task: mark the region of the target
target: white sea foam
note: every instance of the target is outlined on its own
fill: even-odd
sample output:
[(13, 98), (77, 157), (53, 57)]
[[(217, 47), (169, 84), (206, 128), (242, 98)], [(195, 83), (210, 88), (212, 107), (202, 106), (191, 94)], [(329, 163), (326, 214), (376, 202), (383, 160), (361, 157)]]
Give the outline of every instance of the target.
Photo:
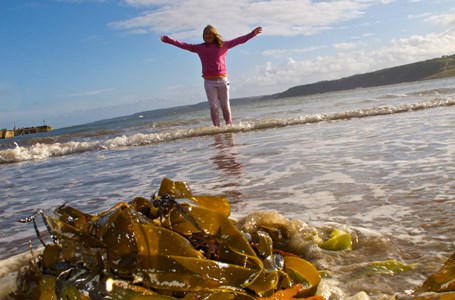
[(201, 136), (207, 136), (221, 133), (232, 132), (242, 132), (297, 125), (317, 123), (325, 121), (332, 121), (349, 120), (355, 118), (361, 118), (414, 111), (431, 108), (455, 105), (455, 99), (435, 99), (431, 101), (398, 105), (390, 105), (333, 113), (306, 115), (292, 118), (270, 119), (264, 119), (243, 123), (229, 127), (223, 127), (219, 128), (211, 127), (204, 127), (181, 129), (175, 129), (170, 131), (157, 133), (139, 133), (115, 137), (105, 140), (97, 140), (88, 142), (82, 141), (72, 141), (64, 143), (54, 143), (50, 144), (38, 143), (28, 147), (21, 147), (16, 141), (14, 149), (0, 150), (0, 163), (10, 163), (31, 160), (37, 160), (91, 151), (97, 151), (105, 149), (113, 150), (118, 148), (156, 144), (163, 142), (194, 137)]

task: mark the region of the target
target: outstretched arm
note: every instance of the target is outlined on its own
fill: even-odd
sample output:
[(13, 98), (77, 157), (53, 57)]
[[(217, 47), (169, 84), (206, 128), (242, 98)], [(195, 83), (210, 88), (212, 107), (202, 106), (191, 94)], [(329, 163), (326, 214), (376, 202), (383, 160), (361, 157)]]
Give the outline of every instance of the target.
[(193, 44), (189, 44), (184, 42), (178, 41), (169, 37), (170, 36), (161, 36), (161, 38), (162, 42), (173, 45), (179, 48), (193, 52), (196, 52), (197, 46), (198, 45)]
[(254, 30), (247, 34), (234, 39), (229, 41), (225, 41), (224, 45), (229, 48), (231, 48), (244, 43), (259, 34), (262, 33), (262, 27), (256, 27)]

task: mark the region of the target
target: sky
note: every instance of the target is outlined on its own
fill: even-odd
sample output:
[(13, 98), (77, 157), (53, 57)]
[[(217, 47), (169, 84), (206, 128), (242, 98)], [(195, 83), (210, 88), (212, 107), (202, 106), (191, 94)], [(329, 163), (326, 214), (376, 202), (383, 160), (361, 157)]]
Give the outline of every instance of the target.
[(0, 128), (26, 127), (47, 124), (57, 128), (67, 127), (148, 110), (194, 104), (206, 101), (199, 58), (195, 54), (161, 42), (160, 36), (165, 35), (190, 43), (202, 43), (202, 29), (209, 24), (215, 26), (226, 41), (248, 33), (258, 26), (263, 27), (263, 32), (246, 43), (229, 50), (227, 62), (232, 98), (267, 95), (284, 91), (293, 86), (334, 79), (443, 56), (455, 54), (455, 1), (449, 0), (187, 0), (0, 0)]

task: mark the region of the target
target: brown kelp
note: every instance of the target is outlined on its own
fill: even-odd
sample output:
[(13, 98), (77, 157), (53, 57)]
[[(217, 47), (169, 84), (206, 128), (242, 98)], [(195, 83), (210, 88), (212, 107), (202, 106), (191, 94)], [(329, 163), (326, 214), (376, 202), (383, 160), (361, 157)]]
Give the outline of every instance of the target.
[[(87, 214), (66, 205), (56, 208), (53, 217), (40, 210), (30, 217), (20, 220), (24, 222), (33, 222), (39, 238), (44, 245), (44, 251), (18, 273), (17, 290), (12, 296), (17, 299), (219, 299), (285, 299), (313, 297), (320, 281), (320, 275), (314, 266), (304, 259), (283, 251), (277, 251), (267, 230), (258, 230), (247, 238), (236, 226), (234, 221), (229, 219), (230, 207), (228, 200), (221, 196), (194, 196), (186, 183), (166, 179), (162, 181), (159, 191), (149, 199), (138, 196), (129, 203), (122, 202), (96, 215)], [(41, 237), (36, 224), (37, 216), (41, 216), (53, 240), (46, 244)]]
[[(16, 291), (9, 296), (14, 299), (232, 299), (273, 299), (278, 300), (301, 298), (324, 299), (323, 295), (330, 299), (330, 289), (325, 289), (328, 280), (332, 276), (330, 266), (320, 272), (302, 256), (318, 264), (307, 256), (307, 250), (315, 247), (326, 253), (344, 256), (356, 251), (356, 235), (341, 229), (328, 229), (324, 234), (298, 220), (289, 220), (275, 212), (254, 212), (237, 221), (229, 218), (231, 210), (228, 199), (222, 196), (209, 196), (193, 195), (186, 183), (166, 179), (162, 181), (159, 191), (149, 198), (137, 197), (128, 203), (122, 201), (106, 211), (91, 215), (65, 205), (56, 208), (52, 216), (41, 210), (20, 222), (33, 223), (38, 237), (45, 249), (37, 255), (33, 254), (28, 266), (24, 266), (18, 273)], [(455, 299), (455, 256), (452, 256), (441, 269), (415, 289), (393, 295), (390, 299), (417, 300), (438, 300)], [(359, 277), (375, 278), (379, 275), (393, 276), (417, 267), (393, 259), (362, 263), (349, 274), (354, 280)], [(37, 224), (41, 217), (50, 236), (46, 238), (39, 232)], [(358, 294), (359, 299), (365, 299), (362, 292)]]
[(455, 253), (453, 253), (440, 269), (430, 276), (420, 285), (412, 290), (405, 293), (401, 293), (396, 295), (396, 300), (451, 300), (455, 299)]

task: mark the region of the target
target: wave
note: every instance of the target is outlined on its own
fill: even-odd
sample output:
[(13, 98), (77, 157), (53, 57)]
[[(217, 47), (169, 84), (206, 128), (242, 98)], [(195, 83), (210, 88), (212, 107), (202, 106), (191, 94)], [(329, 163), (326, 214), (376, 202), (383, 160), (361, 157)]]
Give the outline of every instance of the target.
[(338, 121), (399, 113), (409, 112), (426, 109), (455, 105), (455, 99), (435, 99), (430, 101), (416, 103), (396, 105), (388, 105), (355, 110), (324, 114), (316, 114), (308, 115), (292, 118), (278, 118), (274, 119), (270, 118), (237, 124), (229, 127), (219, 127), (207, 126), (191, 128), (174, 129), (157, 133), (139, 133), (115, 137), (105, 140), (57, 142), (49, 144), (38, 142), (30, 146), (20, 146), (16, 141), (13, 149), (0, 150), (0, 164), (11, 163), (33, 160), (37, 160), (74, 154), (92, 151), (111, 150), (127, 147), (150, 145), (181, 139), (205, 136), (231, 132), (231, 133), (270, 129), (271, 128), (317, 123), (327, 121)]
[(437, 89), (432, 89), (420, 91), (417, 91), (410, 94), (410, 95), (415, 96), (438, 96), (451, 94), (455, 93), (455, 88), (435, 88)]

